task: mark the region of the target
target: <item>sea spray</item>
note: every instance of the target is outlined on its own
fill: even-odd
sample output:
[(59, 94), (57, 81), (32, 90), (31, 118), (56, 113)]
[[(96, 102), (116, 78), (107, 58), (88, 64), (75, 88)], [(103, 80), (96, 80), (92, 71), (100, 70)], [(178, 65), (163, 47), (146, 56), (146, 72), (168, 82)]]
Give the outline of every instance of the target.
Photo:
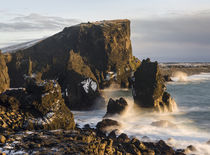
[[(122, 97), (127, 101), (129, 106), (125, 110), (121, 115), (115, 115), (110, 118), (116, 120), (122, 124), (117, 133), (125, 133), (129, 136), (134, 136), (144, 141), (146, 136), (151, 141), (164, 140), (174, 148), (178, 148), (185, 149), (188, 145), (193, 145), (198, 150), (195, 152), (191, 152), (191, 154), (199, 155), (206, 154), (210, 154), (210, 146), (206, 142), (210, 140), (210, 135), (209, 131), (205, 131), (200, 129), (200, 125), (196, 123), (197, 119), (201, 117), (200, 123), (204, 122), (207, 129), (206, 123), (208, 123), (209, 115), (208, 101), (210, 100), (208, 91), (210, 86), (210, 82), (206, 81), (202, 83), (196, 83), (182, 84), (182, 82), (173, 82), (167, 84), (167, 91), (174, 96), (176, 101), (179, 106), (179, 110), (172, 110), (175, 111), (171, 113), (167, 112), (162, 113), (158, 112), (154, 112), (148, 111), (135, 105), (133, 101), (131, 90), (127, 89), (121, 89), (113, 87), (107, 90), (103, 90), (103, 94), (107, 100), (111, 97), (114, 99), (118, 99)], [(83, 125), (89, 123), (93, 128), (97, 123), (97, 122), (101, 121), (106, 112), (106, 106), (105, 106), (99, 110), (92, 111), (78, 112), (75, 115), (76, 122)], [(202, 74), (198, 76), (193, 76), (193, 78), (200, 76), (200, 79), (208, 77), (210, 74)], [(194, 115), (201, 109), (199, 116)], [(159, 126), (154, 126), (154, 122), (158, 123), (159, 121)], [(176, 104), (172, 104), (174, 109), (176, 109)], [(189, 117), (188, 113), (192, 113), (192, 117)], [(200, 108), (194, 108), (194, 106), (195, 106)], [(205, 109), (202, 109), (201, 108), (205, 107)], [(176, 95), (178, 92), (178, 96)]]
[(179, 71), (178, 71), (172, 74), (172, 80), (175, 81), (179, 81), (183, 82), (187, 81), (187, 74), (183, 72)]

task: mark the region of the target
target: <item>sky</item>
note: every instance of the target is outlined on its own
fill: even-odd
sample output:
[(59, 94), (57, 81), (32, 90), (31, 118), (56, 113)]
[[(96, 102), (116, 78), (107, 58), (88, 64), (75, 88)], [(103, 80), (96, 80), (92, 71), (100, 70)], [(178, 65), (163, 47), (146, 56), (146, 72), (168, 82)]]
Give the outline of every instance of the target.
[(38, 0), (34, 1), (30, 0), (0, 0), (0, 48), (36, 39), (47, 37), (60, 31), (65, 27), (88, 21), (96, 21), (112, 19), (131, 19), (131, 34), (133, 53), (136, 56), (141, 59), (149, 57), (153, 60), (164, 62), (210, 62), (210, 0)]

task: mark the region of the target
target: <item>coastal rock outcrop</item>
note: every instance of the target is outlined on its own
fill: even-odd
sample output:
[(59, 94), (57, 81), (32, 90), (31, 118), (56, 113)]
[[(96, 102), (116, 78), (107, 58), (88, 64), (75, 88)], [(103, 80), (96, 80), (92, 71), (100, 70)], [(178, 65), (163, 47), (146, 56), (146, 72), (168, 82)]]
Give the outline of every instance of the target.
[(1, 109), (0, 120), (1, 124), (0, 128), (3, 130), (17, 130), (26, 129), (31, 130), (44, 129), (48, 130), (59, 129), (74, 129), (75, 125), (73, 114), (71, 112), (65, 104), (61, 94), (61, 89), (59, 85), (56, 81), (40, 81), (38, 82), (33, 79), (28, 79), (26, 84), (26, 88), (20, 88), (8, 90), (0, 95), (0, 111)]
[(110, 119), (103, 119), (103, 120), (97, 123), (96, 127), (98, 131), (106, 133), (108, 131), (119, 128), (120, 124), (120, 123), (114, 120)]
[(3, 142), (7, 142), (1, 144), (1, 151), (5, 153), (12, 154), (82, 154), (80, 155), (87, 154), (97, 154), (101, 155), (105, 154), (110, 155), (123, 155), (127, 154), (138, 155), (156, 155), (154, 154), (163, 155), (184, 155), (184, 153), (175, 151), (172, 147), (168, 146), (164, 141), (154, 142), (142, 142), (135, 138), (131, 139), (125, 134), (123, 133), (116, 138), (111, 138), (105, 135), (104, 137), (97, 136), (96, 130), (90, 128), (89, 129), (67, 130), (42, 131), (26, 132), (20, 132), (16, 135), (11, 133), (7, 135), (3, 138)]
[[(107, 87), (113, 82), (119, 84), (123, 87), (129, 87), (129, 78), (134, 70), (140, 65), (140, 61), (132, 55), (130, 36), (130, 20), (112, 20), (110, 21), (105, 21), (90, 23), (83, 23), (66, 28), (61, 32), (41, 41), (35, 45), (29, 48), (12, 53), (6, 53), (8, 59), (7, 63), (12, 87), (22, 87), (24, 83), (24, 75), (28, 76), (35, 75), (43, 80), (50, 79), (57, 79), (62, 88), (62, 92), (66, 91), (70, 94), (77, 94), (77, 89), (74, 87), (78, 85), (85, 79), (90, 78), (97, 83), (97, 89)], [(77, 102), (81, 99), (80, 103), (86, 100), (88, 104), (93, 102), (98, 96), (98, 92), (94, 91), (97, 93), (91, 95), (91, 100), (89, 97), (77, 95), (76, 99), (72, 97), (70, 98), (65, 98), (66, 104), (70, 107), (74, 108)]]
[(151, 108), (157, 111), (167, 111), (171, 112), (177, 109), (175, 101), (171, 98), (170, 94), (165, 91), (166, 90), (165, 81), (163, 77), (160, 72), (159, 67), (157, 62), (151, 62), (150, 59), (146, 59), (148, 60), (143, 60), (141, 65), (136, 71), (134, 74), (133, 81), (133, 89), (132, 87), (133, 92), (133, 96), (135, 103), (141, 107), (146, 108)]
[(0, 94), (6, 90), (6, 89), (10, 87), (10, 79), (8, 74), (8, 70), (3, 54), (1, 53), (1, 49), (0, 52)]
[(107, 111), (105, 117), (110, 115), (119, 114), (123, 112), (126, 108), (128, 105), (128, 104), (125, 99), (121, 97), (120, 99), (114, 100), (111, 98), (109, 100), (107, 107)]

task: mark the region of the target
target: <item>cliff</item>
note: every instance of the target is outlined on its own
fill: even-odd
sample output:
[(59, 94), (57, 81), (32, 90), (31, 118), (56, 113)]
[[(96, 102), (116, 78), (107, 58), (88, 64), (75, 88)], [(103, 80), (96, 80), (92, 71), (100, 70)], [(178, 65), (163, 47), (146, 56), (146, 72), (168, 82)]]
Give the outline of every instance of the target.
[[(79, 98), (82, 98), (86, 101), (87, 105), (92, 104), (99, 96), (98, 89), (108, 86), (113, 82), (120, 84), (123, 87), (129, 87), (129, 78), (132, 72), (139, 66), (140, 62), (132, 55), (132, 51), (130, 37), (130, 20), (114, 20), (112, 21), (106, 21), (90, 23), (84, 23), (66, 28), (61, 32), (54, 35), (27, 49), (16, 52), (15, 53), (7, 54), (7, 59), (12, 88), (13, 87), (19, 87), (23, 85), (24, 81), (24, 75), (30, 76), (35, 75), (37, 79), (57, 79), (61, 87), (63, 92), (66, 91), (66, 94), (70, 94), (73, 99), (76, 95), (76, 100), (72, 101), (67, 95), (65, 100), (70, 103), (71, 101), (70, 107), (77, 107), (81, 100), (75, 101)], [(82, 93), (78, 85), (89, 77), (90, 79), (97, 83), (97, 87), (92, 95), (91, 99), (85, 99), (84, 90)]]
[(8, 73), (8, 69), (6, 63), (4, 59), (4, 57), (1, 52), (0, 50), (0, 93), (4, 92), (8, 87), (9, 89), (10, 84), (10, 81)]

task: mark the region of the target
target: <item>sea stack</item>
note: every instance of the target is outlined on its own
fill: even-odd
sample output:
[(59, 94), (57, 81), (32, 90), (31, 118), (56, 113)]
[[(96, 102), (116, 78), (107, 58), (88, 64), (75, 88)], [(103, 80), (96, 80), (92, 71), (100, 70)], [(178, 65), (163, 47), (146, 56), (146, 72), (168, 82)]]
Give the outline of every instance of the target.
[(141, 65), (140, 66), (136, 71), (134, 74), (133, 81), (133, 97), (136, 104), (143, 108), (145, 108), (154, 109), (155, 111), (166, 112), (171, 112), (175, 110), (176, 109), (176, 105), (175, 101), (171, 98), (170, 94), (166, 92), (165, 80), (164, 79), (160, 72), (159, 67), (157, 62), (151, 62), (150, 59), (146, 59), (148, 60), (143, 60)]

